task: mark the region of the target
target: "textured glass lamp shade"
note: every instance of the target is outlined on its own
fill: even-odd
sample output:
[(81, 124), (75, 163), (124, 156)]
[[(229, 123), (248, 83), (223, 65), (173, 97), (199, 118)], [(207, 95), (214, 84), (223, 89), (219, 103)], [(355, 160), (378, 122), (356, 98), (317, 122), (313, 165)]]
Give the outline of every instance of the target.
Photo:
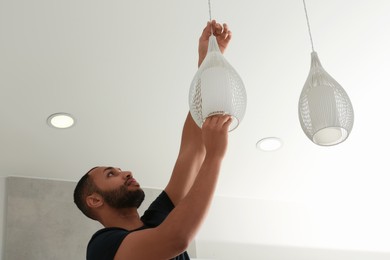
[(233, 120), (229, 128), (229, 131), (235, 130), (244, 117), (246, 106), (246, 93), (244, 85), (239, 75), (223, 56), (219, 49), (216, 38), (213, 34), (209, 39), (208, 51), (206, 56), (195, 75), (190, 86), (189, 101), (190, 112), (197, 125), (201, 127), (207, 117), (218, 114), (227, 114), (231, 115)]
[(299, 117), (302, 129), (310, 140), (319, 145), (326, 146), (336, 145), (346, 140), (352, 130), (354, 119), (354, 115), (352, 105), (347, 94), (341, 86), (323, 69), (316, 52), (311, 52), (311, 66), (309, 74), (300, 96), (299, 103)]

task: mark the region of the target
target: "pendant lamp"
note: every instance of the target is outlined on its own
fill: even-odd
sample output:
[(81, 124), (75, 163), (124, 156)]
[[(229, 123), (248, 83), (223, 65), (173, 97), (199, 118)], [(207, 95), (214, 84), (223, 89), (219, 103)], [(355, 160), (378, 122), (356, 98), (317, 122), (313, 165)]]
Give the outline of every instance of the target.
[[(242, 80), (236, 71), (223, 56), (220, 50), (215, 36), (212, 34), (209, 39), (207, 55), (198, 69), (191, 83), (189, 94), (189, 102), (190, 112), (197, 125), (201, 127), (206, 118), (213, 115), (222, 114), (229, 114), (233, 119), (228, 131), (231, 131), (238, 127), (244, 116), (246, 108), (246, 91)], [(210, 22), (211, 20), (211, 9), (209, 0)]]
[(354, 119), (354, 114), (351, 102), (347, 94), (340, 84), (325, 71), (321, 64), (317, 54), (314, 50), (313, 40), (311, 34), (309, 21), (307, 13), (305, 0), (303, 0), (307, 23), (312, 47), (310, 71), (301, 93), (299, 101), (299, 117), (301, 126), (304, 132), (311, 141), (318, 145), (325, 146), (329, 146), (338, 144), (346, 140), (352, 130)]

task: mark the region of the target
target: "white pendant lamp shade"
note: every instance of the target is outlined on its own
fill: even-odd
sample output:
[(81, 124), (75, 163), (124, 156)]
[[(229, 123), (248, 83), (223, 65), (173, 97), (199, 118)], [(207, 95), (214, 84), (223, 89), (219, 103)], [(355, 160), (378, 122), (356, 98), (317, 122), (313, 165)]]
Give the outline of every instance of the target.
[(219, 49), (215, 35), (211, 35), (209, 39), (208, 51), (206, 56), (195, 75), (190, 86), (189, 101), (190, 112), (197, 125), (201, 127), (207, 117), (218, 114), (227, 114), (231, 115), (233, 120), (229, 128), (229, 132), (233, 130), (240, 124), (244, 116), (246, 108), (246, 93), (244, 85), (239, 75), (223, 56)]
[(335, 145), (344, 141), (349, 135), (352, 129), (354, 120), (354, 115), (352, 105), (347, 94), (337, 81), (331, 77), (323, 68), (317, 54), (314, 50), (311, 54), (311, 66), (309, 74), (301, 93), (299, 101), (299, 117), (302, 129), (310, 140), (319, 145), (326, 146)]

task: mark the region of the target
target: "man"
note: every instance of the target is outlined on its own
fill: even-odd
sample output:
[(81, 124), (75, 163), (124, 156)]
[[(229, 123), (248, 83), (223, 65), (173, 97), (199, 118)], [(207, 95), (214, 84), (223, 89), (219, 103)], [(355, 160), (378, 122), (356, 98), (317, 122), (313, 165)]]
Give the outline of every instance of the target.
[[(178, 157), (168, 184), (161, 194), (150, 206), (141, 219), (137, 211), (144, 198), (144, 193), (130, 171), (124, 171), (119, 168), (111, 167), (95, 167), (82, 177), (75, 188), (74, 201), (81, 211), (87, 216), (100, 222), (105, 228), (95, 233), (88, 244), (87, 255), (87, 260), (143, 260), (190, 259), (185, 251), (189, 244), (193, 240), (205, 217), (212, 200), (222, 162), (227, 148), (228, 138), (228, 129), (231, 122), (231, 117), (227, 115), (212, 116), (206, 119), (201, 129), (196, 124), (188, 112), (183, 129), (181, 143)], [(232, 35), (226, 24), (221, 25), (213, 21), (207, 24), (199, 39), (199, 67), (207, 53), (208, 43), (211, 32), (216, 36), (221, 52), (227, 47)]]

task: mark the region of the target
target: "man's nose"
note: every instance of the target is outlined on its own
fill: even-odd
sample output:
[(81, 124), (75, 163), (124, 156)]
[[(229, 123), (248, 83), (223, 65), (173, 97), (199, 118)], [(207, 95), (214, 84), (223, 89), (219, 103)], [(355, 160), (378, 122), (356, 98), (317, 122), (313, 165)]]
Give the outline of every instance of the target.
[(128, 171), (123, 171), (122, 173), (125, 179), (132, 179), (133, 177), (132, 172)]

